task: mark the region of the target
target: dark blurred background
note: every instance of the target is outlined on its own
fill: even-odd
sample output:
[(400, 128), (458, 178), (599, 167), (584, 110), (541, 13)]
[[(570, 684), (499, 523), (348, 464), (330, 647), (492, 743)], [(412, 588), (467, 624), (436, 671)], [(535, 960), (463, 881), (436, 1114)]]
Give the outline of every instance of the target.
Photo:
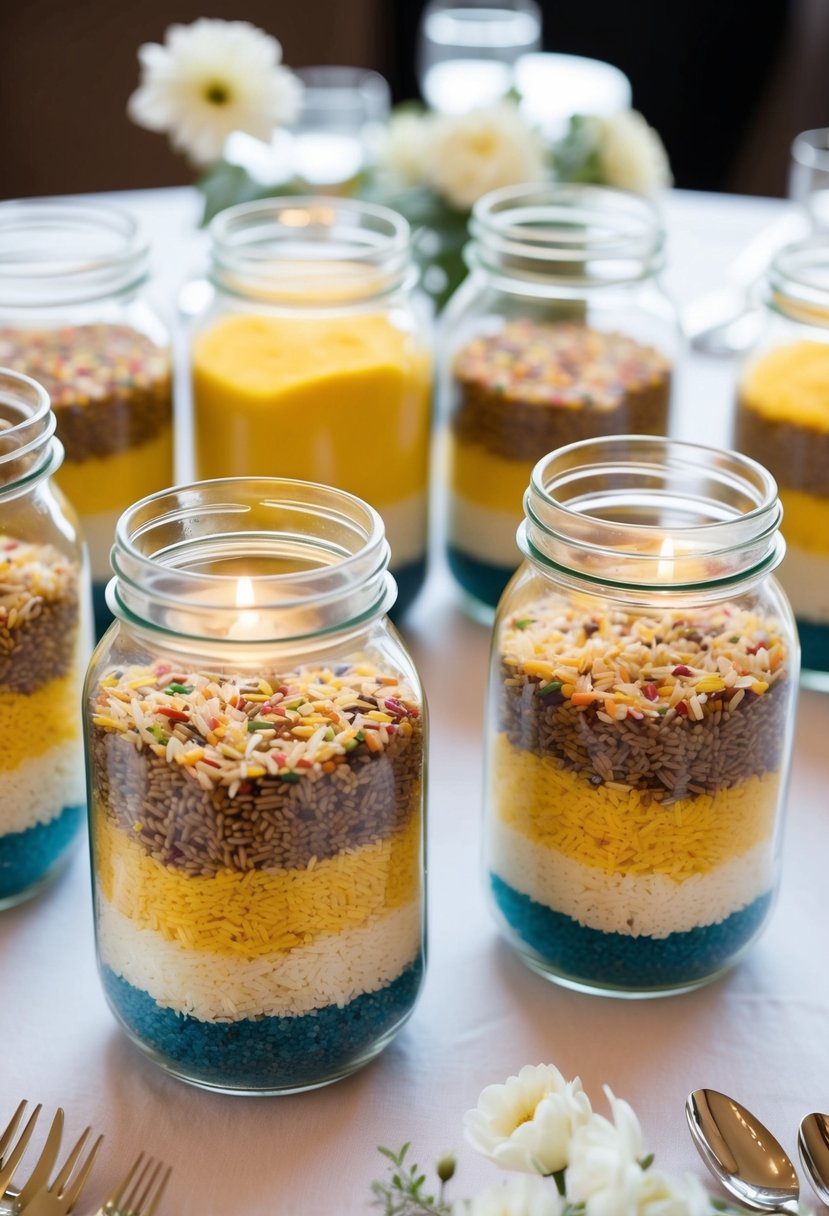
[[(141, 42), (162, 40), (167, 24), (208, 16), (248, 20), (280, 38), (289, 67), (343, 63), (375, 68), (389, 78), (396, 101), (418, 95), (413, 66), (417, 27), (426, 0), (249, 0), (242, 8), (215, 0), (140, 0), (134, 5), (108, 0), (29, 0), (6, 4), (0, 17), (4, 60), (0, 81), (0, 191), (6, 197), (166, 185), (193, 180), (185, 161), (168, 150), (165, 137), (136, 128), (126, 117), (126, 102), (138, 79), (136, 51)], [(796, 131), (829, 124), (829, 0), (581, 0), (577, 4), (544, 0), (544, 49), (602, 58), (620, 67), (632, 81), (634, 104), (663, 135), (678, 187), (785, 195), (789, 145)]]

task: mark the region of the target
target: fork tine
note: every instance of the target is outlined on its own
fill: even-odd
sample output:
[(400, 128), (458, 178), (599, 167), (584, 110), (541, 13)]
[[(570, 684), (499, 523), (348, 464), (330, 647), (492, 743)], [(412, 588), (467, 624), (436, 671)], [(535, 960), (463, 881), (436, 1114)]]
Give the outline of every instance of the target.
[[(70, 1186), (66, 1190), (65, 1197), (68, 1206), (66, 1208), (67, 1213), (71, 1211), (85, 1185), (104, 1137), (99, 1135), (80, 1167)], [(80, 1140), (85, 1141), (86, 1131)]]
[(22, 1100), (18, 1106), (7, 1126), (0, 1137), (0, 1166), (2, 1166), (4, 1156), (14, 1137), (15, 1133), (27, 1104), (27, 1100)]
[(91, 1127), (87, 1126), (83, 1131), (67, 1157), (60, 1171), (48, 1189), (56, 1194), (62, 1194), (91, 1131)]
[(29, 1119), (15, 1146), (4, 1161), (3, 1166), (0, 1170), (0, 1197), (8, 1189), (18, 1164), (24, 1153), (33, 1133), (36, 1122), (43, 1106), (38, 1104)]
[(153, 1216), (162, 1197), (172, 1172), (172, 1167), (168, 1166), (159, 1183), (154, 1197), (147, 1208), (145, 1214), (139, 1211), (138, 1216)]
[[(20, 1209), (33, 1198), (36, 1192), (46, 1185), (57, 1158), (59, 1152), (64, 1120), (63, 1108), (58, 1108), (52, 1122), (45, 1144), (28, 1180), (21, 1190), (16, 1202)], [(2, 1175), (0, 1175), (0, 1183), (2, 1183)]]
[(140, 1211), (139, 1204), (146, 1177), (151, 1170), (153, 1165), (154, 1159), (150, 1156), (144, 1163), (142, 1168), (129, 1192), (123, 1199), (122, 1205), (126, 1213), (133, 1213)]
[(142, 1150), (127, 1174), (118, 1185), (111, 1195), (107, 1198), (105, 1207), (115, 1207), (119, 1206), (124, 1195), (132, 1183), (134, 1176), (141, 1166), (144, 1160), (144, 1154)]

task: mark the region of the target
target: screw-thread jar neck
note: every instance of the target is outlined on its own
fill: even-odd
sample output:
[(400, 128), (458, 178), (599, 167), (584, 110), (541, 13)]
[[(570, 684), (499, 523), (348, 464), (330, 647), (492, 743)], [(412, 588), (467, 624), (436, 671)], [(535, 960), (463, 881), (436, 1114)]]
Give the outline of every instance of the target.
[(183, 486), (142, 499), (120, 517), (111, 558), (115, 576), (108, 588), (108, 604), (119, 618), (185, 639), (220, 643), (240, 651), (264, 643), (311, 641), (363, 629), (385, 613), (396, 596), (395, 583), (387, 572), (389, 548), (379, 514), (358, 498), (327, 486), (279, 478), (232, 478)]
[(90, 202), (34, 201), (0, 203), (0, 307), (40, 309), (87, 303), (94, 300), (126, 294), (135, 291), (148, 276), (149, 248), (133, 217), (117, 208)]
[(665, 232), (656, 207), (643, 197), (607, 187), (560, 184), (544, 185), (510, 187), (487, 194), (473, 208), (470, 229), (472, 240), (466, 254), (469, 265), (494, 279), (502, 289), (543, 296), (553, 285), (559, 294), (568, 289), (576, 296), (591, 288), (634, 282), (651, 276), (661, 267)]
[(519, 547), (538, 568), (554, 572), (575, 587), (606, 590), (640, 603), (693, 590), (702, 597), (719, 598), (738, 585), (753, 583), (777, 567), (786, 550), (778, 529), (783, 515), (774, 480), (761, 465), (739, 454), (653, 436), (622, 436), (588, 440), (559, 449), (536, 464), (525, 499), (525, 520), (518, 532)]
[(815, 237), (793, 243), (780, 250), (774, 258), (769, 272), (768, 291), (768, 302), (775, 311), (796, 321), (820, 327), (829, 327), (829, 241), (824, 237)]
[(56, 421), (48, 395), (41, 385), (29, 377), (7, 369), (0, 369), (0, 501), (29, 492), (33, 487), (58, 469), (63, 459), (63, 447), (54, 436)]
[(409, 225), (392, 210), (351, 199), (297, 196), (264, 200), (227, 209), (211, 222), (212, 256), (211, 278), (215, 286), (227, 294), (275, 306), (321, 308), (366, 303), (413, 284), (416, 276), (411, 259)]

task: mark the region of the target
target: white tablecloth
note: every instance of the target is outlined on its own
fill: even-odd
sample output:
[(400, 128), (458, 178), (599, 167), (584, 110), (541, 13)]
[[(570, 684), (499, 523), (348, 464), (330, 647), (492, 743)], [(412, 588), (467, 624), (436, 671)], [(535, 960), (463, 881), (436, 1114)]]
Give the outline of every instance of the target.
[[(202, 1092), (167, 1077), (129, 1044), (108, 1012), (95, 972), (87, 855), (80, 849), (59, 884), (31, 903), (0, 915), (0, 1127), (21, 1096), (67, 1109), (67, 1140), (88, 1123), (106, 1133), (106, 1145), (87, 1193), (98, 1200), (141, 1146), (175, 1165), (163, 1213), (329, 1216), (366, 1211), (370, 1180), (383, 1171), (375, 1146), (413, 1140), (422, 1164), (451, 1148), (460, 1153), (457, 1195), (471, 1193), (498, 1172), (463, 1143), (460, 1119), (482, 1088), (531, 1062), (553, 1061), (568, 1075), (579, 1074), (598, 1106), (603, 1082), (633, 1103), (661, 1167), (706, 1175), (684, 1127), (683, 1104), (689, 1090), (708, 1085), (731, 1093), (763, 1118), (793, 1155), (798, 1121), (809, 1110), (829, 1110), (829, 973), (824, 896), (829, 840), (827, 809), (829, 698), (802, 692), (787, 828), (782, 892), (768, 930), (738, 969), (703, 990), (666, 1000), (628, 1001), (586, 996), (555, 987), (527, 970), (498, 939), (484, 899), (480, 870), (481, 724), (489, 633), (461, 615), (440, 559), (406, 629), (431, 702), (431, 743), (429, 871), (430, 951), (426, 987), (410, 1023), (380, 1058), (357, 1075), (327, 1089), (280, 1099), (241, 1099)], [(668, 285), (681, 303), (716, 285), (739, 247), (780, 213), (781, 203), (674, 193), (666, 203), (671, 237)], [(191, 227), (197, 204), (187, 190), (124, 195), (119, 201), (139, 212), (157, 239), (158, 293), (167, 296), (197, 262)], [(726, 437), (734, 364), (694, 358), (681, 382), (681, 435), (715, 443)]]

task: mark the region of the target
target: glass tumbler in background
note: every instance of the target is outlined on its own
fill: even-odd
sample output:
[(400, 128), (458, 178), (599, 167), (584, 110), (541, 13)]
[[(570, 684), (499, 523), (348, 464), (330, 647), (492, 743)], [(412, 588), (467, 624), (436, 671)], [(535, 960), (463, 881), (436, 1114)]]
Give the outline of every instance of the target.
[(800, 133), (793, 141), (791, 151), (789, 186), (789, 197), (803, 209), (814, 233), (829, 233), (829, 128), (817, 128)]
[(496, 102), (514, 86), (514, 65), (521, 56), (540, 49), (542, 20), (539, 6), (532, 0), (481, 0), (464, 4), (453, 0), (431, 0), (424, 12), (420, 27), (418, 51), (418, 79), (422, 96), (429, 107), (440, 113), (458, 114)]
[(379, 138), (389, 114), (391, 99), (389, 86), (383, 76), (374, 71), (344, 66), (315, 66), (297, 70), (304, 87), (302, 109), (291, 129), (293, 168), (295, 176), (312, 189), (349, 183), (374, 160)]

